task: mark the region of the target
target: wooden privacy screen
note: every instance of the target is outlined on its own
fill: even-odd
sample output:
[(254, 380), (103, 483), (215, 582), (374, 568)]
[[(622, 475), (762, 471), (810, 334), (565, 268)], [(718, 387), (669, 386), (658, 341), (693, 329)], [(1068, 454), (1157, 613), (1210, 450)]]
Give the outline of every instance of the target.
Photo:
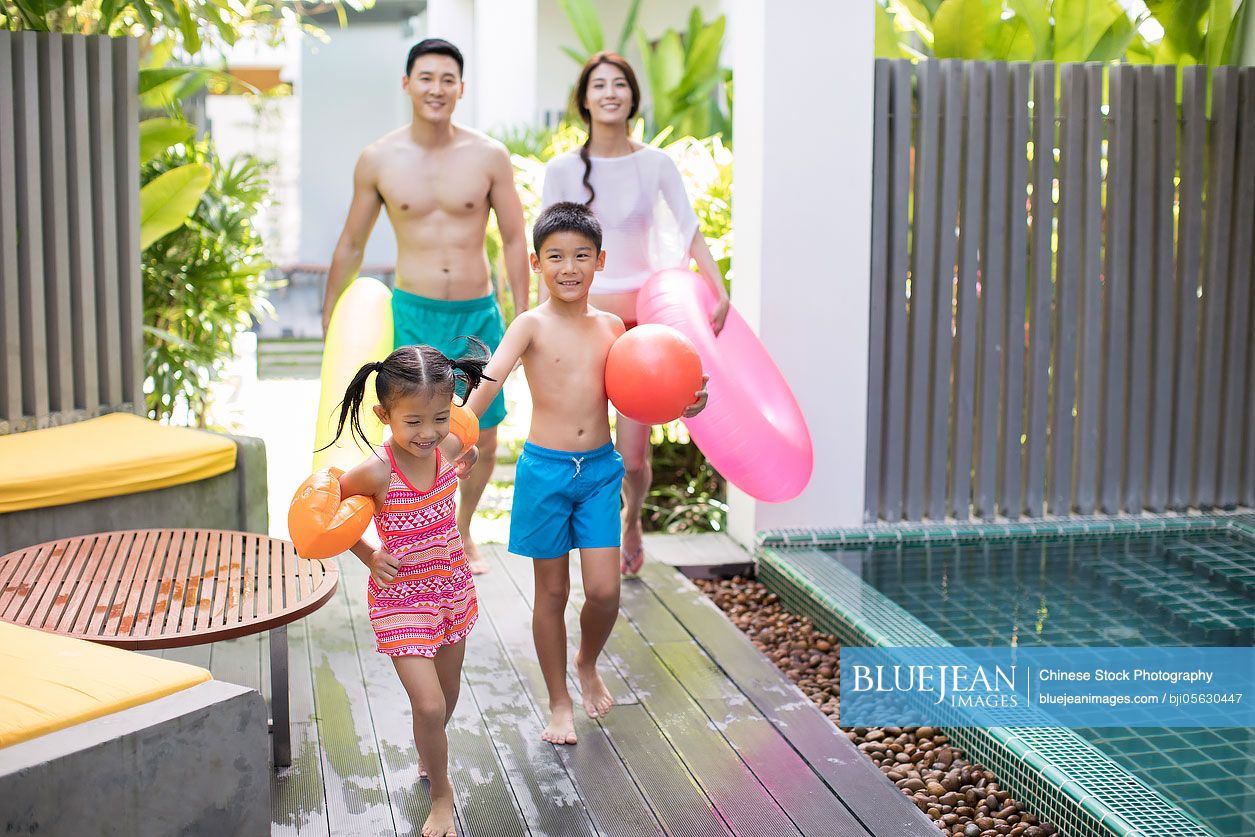
[(875, 70), (872, 287), (866, 516), (870, 520), (960, 519), (1222, 508), (1255, 504), (1255, 343), (1252, 339), (1252, 240), (1255, 235), (1255, 68), (1216, 68), (1189, 67), (1176, 67), (880, 61)]
[(139, 240), (139, 197), (137, 51), (135, 40), (25, 32), (0, 32), (0, 71), (12, 82), (0, 85), (0, 339), (4, 347), (4, 361), (0, 366), (0, 432), (12, 432), (59, 424), (110, 411), (145, 411), (142, 393), (142, 311)]

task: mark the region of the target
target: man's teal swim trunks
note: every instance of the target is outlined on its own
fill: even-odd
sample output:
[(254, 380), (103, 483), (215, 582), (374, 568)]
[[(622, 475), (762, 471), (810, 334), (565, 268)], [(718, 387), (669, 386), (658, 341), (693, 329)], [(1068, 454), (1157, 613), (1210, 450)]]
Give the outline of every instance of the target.
[[(466, 351), (467, 343), (458, 337), (472, 336), (480, 339), (495, 353), (505, 332), (504, 319), (493, 295), (471, 300), (441, 300), (424, 297), (400, 290), (393, 290), (392, 305), (394, 328), (394, 347), (424, 344), (432, 346), (449, 357), (454, 357)], [(480, 417), (480, 426), (485, 429), (497, 426), (506, 417), (506, 407), (503, 393), (499, 391), (484, 415)], [(461, 385), (458, 389), (459, 400), (463, 394)]]

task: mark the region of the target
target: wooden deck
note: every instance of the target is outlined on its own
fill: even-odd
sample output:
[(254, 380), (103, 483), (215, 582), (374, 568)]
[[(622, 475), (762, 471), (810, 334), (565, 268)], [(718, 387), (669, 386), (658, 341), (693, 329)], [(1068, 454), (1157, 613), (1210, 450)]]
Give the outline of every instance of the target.
[[(609, 643), (605, 680), (619, 703), (602, 723), (577, 719), (578, 746), (559, 749), (540, 740), (546, 702), (530, 634), (531, 563), (489, 546), (494, 571), (477, 578), (482, 618), (468, 640), (463, 692), (448, 732), (461, 835), (492, 837), (525, 835), (641, 837), (645, 835), (937, 835), (937, 831), (733, 625), (678, 572), (652, 561), (641, 580), (624, 582), (621, 619)], [(273, 834), (417, 834), (427, 814), (427, 794), (418, 780), (407, 699), (388, 660), (374, 651), (374, 638), (364, 612), (365, 569), (353, 559), (341, 561), (341, 588), (324, 608), (290, 627), (292, 766), (273, 778)], [(208, 646), (152, 652), (210, 667), (216, 678), (270, 691), (262, 637), (253, 635)], [(576, 572), (568, 625), (575, 630), (580, 593)]]

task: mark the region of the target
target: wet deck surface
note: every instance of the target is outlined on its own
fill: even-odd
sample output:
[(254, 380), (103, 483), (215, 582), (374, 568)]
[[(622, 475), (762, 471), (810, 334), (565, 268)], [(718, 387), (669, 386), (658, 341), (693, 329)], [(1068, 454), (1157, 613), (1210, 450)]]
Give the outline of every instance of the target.
[[(577, 718), (578, 746), (557, 748), (540, 740), (547, 703), (530, 631), (532, 582), (530, 562), (488, 545), (493, 571), (477, 578), (482, 617), (469, 638), (461, 699), (448, 729), (460, 834), (480, 837), (606, 835), (936, 835), (937, 831), (683, 575), (657, 561), (649, 561), (641, 579), (624, 582), (621, 617), (608, 646), (604, 677), (618, 704), (602, 722)], [(365, 569), (353, 558), (341, 559), (342, 585), (328, 605), (290, 628), (293, 766), (272, 779), (273, 834), (418, 834), (428, 811), (427, 790), (418, 778), (408, 702), (388, 659), (376, 652), (364, 605)], [(210, 668), (216, 678), (259, 688), (269, 697), (264, 635), (159, 653)], [(567, 627), (574, 633), (581, 594), (575, 571)]]

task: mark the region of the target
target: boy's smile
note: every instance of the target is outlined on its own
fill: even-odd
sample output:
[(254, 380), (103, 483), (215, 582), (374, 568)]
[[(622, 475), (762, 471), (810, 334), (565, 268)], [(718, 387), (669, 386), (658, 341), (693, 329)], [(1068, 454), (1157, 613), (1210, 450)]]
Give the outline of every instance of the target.
[(604, 269), (605, 253), (597, 251), (595, 244), (582, 234), (569, 231), (555, 232), (545, 239), (540, 254), (533, 254), (531, 258), (533, 270), (541, 274), (551, 297), (561, 301), (574, 302), (587, 297), (595, 272)]

